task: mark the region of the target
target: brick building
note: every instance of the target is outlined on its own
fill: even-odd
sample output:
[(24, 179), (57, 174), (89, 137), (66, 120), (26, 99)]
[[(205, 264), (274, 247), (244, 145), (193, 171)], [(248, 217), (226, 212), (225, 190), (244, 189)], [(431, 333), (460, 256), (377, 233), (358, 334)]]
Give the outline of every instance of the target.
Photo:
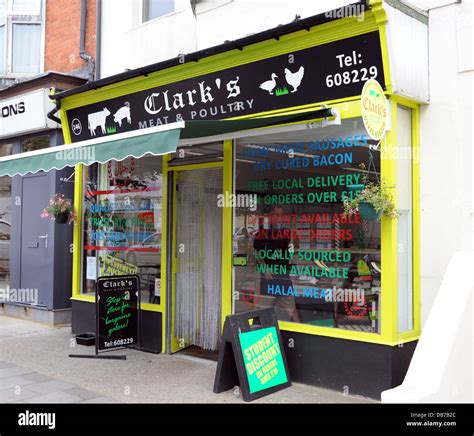
[[(4, 0), (0, 5), (0, 157), (64, 144), (60, 125), (54, 117), (55, 107), (48, 97), (51, 89), (66, 90), (94, 79), (96, 44), (96, 0)], [(71, 199), (73, 195), (74, 185), (70, 170), (55, 170), (48, 173), (41, 171), (21, 177), (0, 177), (0, 302), (0, 313), (7, 315), (53, 324), (69, 323), (70, 313), (71, 268), (66, 267), (59, 261), (71, 257), (72, 226), (62, 225), (41, 218), (40, 214), (55, 194), (60, 193)]]

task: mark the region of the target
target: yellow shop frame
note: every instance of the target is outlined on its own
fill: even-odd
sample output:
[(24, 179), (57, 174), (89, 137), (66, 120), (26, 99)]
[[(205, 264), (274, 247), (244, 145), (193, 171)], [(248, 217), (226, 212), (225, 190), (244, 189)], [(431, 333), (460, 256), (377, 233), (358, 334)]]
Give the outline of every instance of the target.
[[(274, 56), (378, 30), (380, 35), (386, 87), (386, 94), (390, 101), (391, 128), (381, 146), (391, 150), (397, 145), (397, 103), (412, 108), (412, 136), (413, 156), (419, 156), (419, 107), (415, 102), (393, 95), (388, 54), (386, 31), (386, 15), (379, 0), (371, 1), (372, 7), (361, 23), (354, 16), (322, 24), (307, 30), (302, 30), (281, 37), (277, 44), (270, 39), (246, 47), (235, 56), (236, 50), (207, 57), (195, 63), (186, 63), (141, 77), (134, 78), (64, 98), (60, 111), (66, 143), (72, 143), (66, 111), (81, 106), (225, 69)], [(413, 235), (413, 284), (414, 330), (402, 334), (398, 334), (397, 249), (397, 221), (382, 217), (382, 305), (381, 334), (359, 332), (284, 322), (280, 322), (280, 329), (289, 331), (379, 344), (394, 345), (415, 340), (420, 336), (420, 264), (419, 221), (420, 217), (419, 200), (419, 163), (415, 158), (412, 163)], [(170, 168), (168, 164), (169, 156), (163, 156), (163, 201), (162, 234), (163, 240), (161, 256), (162, 297), (159, 305), (142, 303), (142, 310), (161, 312), (163, 321), (163, 351), (165, 351), (167, 317), (171, 315), (166, 311), (167, 267), (169, 259), (166, 247), (168, 202), (167, 196), (168, 176), (171, 171), (180, 171), (179, 167)], [(222, 315), (232, 313), (232, 209), (223, 207)], [(74, 240), (72, 300), (93, 302), (95, 297), (81, 294), (81, 267), (82, 221), (74, 223)], [(325, 101), (325, 105), (339, 109), (342, 119), (360, 117), (360, 97)], [(223, 192), (232, 192), (233, 146), (231, 140), (225, 140), (224, 145), (223, 176)], [(78, 216), (82, 216), (82, 202), (83, 176), (82, 165), (77, 165), (75, 173), (75, 200)], [(388, 159), (381, 159), (382, 177), (391, 185), (397, 185), (397, 164)], [(250, 115), (266, 116), (280, 114), (289, 111), (301, 111), (321, 106), (320, 101), (313, 104)], [(393, 200), (397, 201), (395, 191)]]

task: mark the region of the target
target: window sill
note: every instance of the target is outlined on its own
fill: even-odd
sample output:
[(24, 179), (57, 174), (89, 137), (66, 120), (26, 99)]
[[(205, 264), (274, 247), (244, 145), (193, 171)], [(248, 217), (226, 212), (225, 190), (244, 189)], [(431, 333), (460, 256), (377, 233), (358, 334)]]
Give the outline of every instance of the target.
[(305, 324), (300, 324), (284, 321), (279, 321), (279, 326), (280, 330), (313, 335), (365, 342), (383, 345), (394, 346), (407, 342), (410, 342), (418, 339), (420, 335), (420, 332), (408, 332), (405, 334), (400, 334), (398, 341), (386, 340), (381, 334), (375, 333), (358, 332), (333, 328), (324, 327)]
[(142, 21), (142, 22), (138, 24), (139, 25), (131, 30), (138, 30), (136, 29), (142, 28), (150, 24), (155, 23), (159, 21), (182, 13), (185, 12), (185, 9), (181, 9), (176, 11), (175, 11), (146, 21)]

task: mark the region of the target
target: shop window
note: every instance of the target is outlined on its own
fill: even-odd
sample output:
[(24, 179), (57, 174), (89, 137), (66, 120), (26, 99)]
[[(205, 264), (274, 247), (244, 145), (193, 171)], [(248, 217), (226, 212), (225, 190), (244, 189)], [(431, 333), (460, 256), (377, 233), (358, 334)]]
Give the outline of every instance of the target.
[(380, 332), (381, 280), (381, 221), (364, 219), (357, 213), (347, 217), (343, 213), (343, 198), (350, 198), (359, 192), (365, 175), (368, 181), (375, 182), (380, 179), (380, 151), (371, 147), (361, 119), (343, 120), (343, 125), (242, 139), (237, 142), (235, 149), (235, 205), (233, 242), (234, 288), (234, 312), (274, 306), (279, 320), (363, 332)]
[(43, 43), (42, 33), (44, 29), (42, 22), (42, 0), (0, 0), (0, 75), (8, 77), (11, 76), (26, 76), (36, 74), (41, 72), (42, 66), (41, 56)]
[(50, 146), (50, 136), (48, 135), (41, 135), (43, 136), (39, 136), (26, 139), (22, 141), (21, 147), (21, 151), (24, 152), (34, 151), (37, 150), (47, 148)]
[(149, 156), (138, 159), (128, 158), (121, 162), (111, 161), (106, 164), (94, 164), (84, 169), (83, 237), (82, 292), (88, 294), (94, 294), (97, 277), (138, 274), (141, 282), (141, 301), (147, 303), (160, 304), (160, 296), (162, 229), (162, 157)]
[[(6, 287), (10, 285), (10, 257), (11, 235), (12, 212), (11, 197), (11, 177), (7, 176), (0, 177), (0, 289), (6, 289)], [(0, 144), (0, 157), (7, 156), (12, 154), (13, 146), (12, 144)]]
[(398, 197), (398, 275), (399, 323), (398, 328), (400, 333), (413, 330), (413, 272), (412, 267), (413, 251), (412, 246), (413, 236), (412, 213), (412, 140), (411, 141), (412, 129), (411, 122), (412, 116), (412, 112), (409, 108), (398, 106), (397, 113), (398, 126), (397, 133), (398, 181), (397, 185)]
[(171, 13), (175, 11), (175, 0), (143, 0), (143, 4), (142, 9), (143, 10), (142, 17), (143, 22), (149, 21), (154, 19)]

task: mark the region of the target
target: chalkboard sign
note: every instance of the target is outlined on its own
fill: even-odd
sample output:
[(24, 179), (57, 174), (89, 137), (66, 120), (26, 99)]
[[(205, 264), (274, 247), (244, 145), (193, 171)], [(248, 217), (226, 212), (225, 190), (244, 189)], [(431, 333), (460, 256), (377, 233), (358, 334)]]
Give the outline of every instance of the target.
[(110, 350), (116, 348), (137, 344), (138, 340), (138, 312), (139, 300), (138, 296), (139, 290), (139, 279), (137, 275), (125, 276), (101, 277), (97, 278), (97, 332), (96, 345), (98, 350)]
[(244, 401), (251, 401), (287, 387), (291, 386), (288, 369), (280, 334), (276, 314), (273, 308), (268, 308), (250, 311), (228, 316), (225, 321), (213, 392), (219, 393), (233, 388), (239, 384)]

